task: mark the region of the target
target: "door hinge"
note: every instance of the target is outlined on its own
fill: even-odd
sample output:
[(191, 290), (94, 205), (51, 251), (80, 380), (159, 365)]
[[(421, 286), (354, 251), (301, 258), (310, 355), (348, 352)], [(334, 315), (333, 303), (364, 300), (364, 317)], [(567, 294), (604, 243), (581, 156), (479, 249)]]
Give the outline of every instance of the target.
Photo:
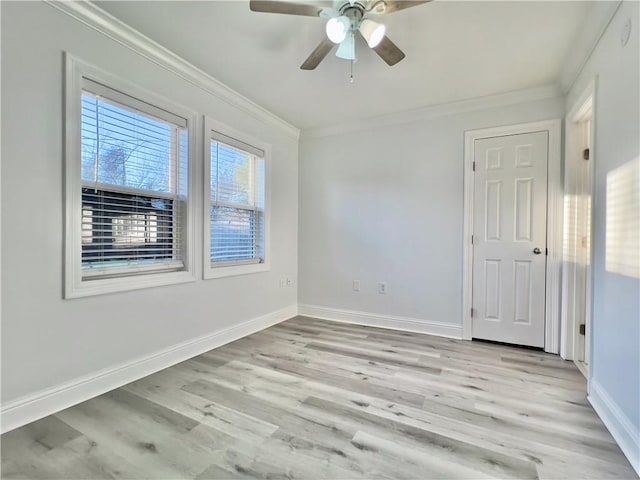
[(579, 334), (584, 336), (586, 331), (586, 328), (585, 324), (580, 324), (579, 327)]
[(471, 235), (471, 244), (474, 245), (474, 235)]
[(472, 162), (472, 171), (474, 171), (475, 173), (476, 169), (476, 162), (474, 162), (476, 161)]
[(549, 252), (548, 248), (545, 248), (545, 256), (548, 256)]
[(471, 318), (475, 317), (474, 316), (475, 311), (474, 308), (471, 308), (471, 313), (470, 311), (471, 315)]
[(583, 150), (583, 159), (585, 160), (589, 160), (590, 158), (590, 150), (591, 149), (587, 148)]

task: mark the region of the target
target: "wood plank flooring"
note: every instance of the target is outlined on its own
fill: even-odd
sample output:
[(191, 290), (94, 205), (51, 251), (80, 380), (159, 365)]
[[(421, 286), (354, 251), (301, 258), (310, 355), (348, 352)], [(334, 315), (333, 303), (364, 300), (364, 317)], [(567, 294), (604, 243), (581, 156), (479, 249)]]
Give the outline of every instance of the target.
[(290, 320), (187, 361), (1, 436), (2, 478), (83, 479), (122, 478), (169, 479), (281, 478), (286, 479), (479, 479), (483, 478), (570, 479), (636, 478), (634, 471), (586, 400), (585, 381), (573, 364), (542, 352), (295, 317)]

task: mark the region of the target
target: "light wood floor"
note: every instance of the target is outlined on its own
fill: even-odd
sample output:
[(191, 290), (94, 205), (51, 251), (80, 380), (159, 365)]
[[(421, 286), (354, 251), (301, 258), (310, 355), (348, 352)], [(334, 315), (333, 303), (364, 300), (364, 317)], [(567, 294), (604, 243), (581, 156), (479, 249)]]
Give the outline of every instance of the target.
[(467, 478), (569, 478), (573, 479), (636, 478), (633, 470), (585, 398), (585, 381), (573, 364), (541, 352), (363, 327), (298, 317), (11, 432), (2, 436), (2, 478), (176, 478), (390, 479)]

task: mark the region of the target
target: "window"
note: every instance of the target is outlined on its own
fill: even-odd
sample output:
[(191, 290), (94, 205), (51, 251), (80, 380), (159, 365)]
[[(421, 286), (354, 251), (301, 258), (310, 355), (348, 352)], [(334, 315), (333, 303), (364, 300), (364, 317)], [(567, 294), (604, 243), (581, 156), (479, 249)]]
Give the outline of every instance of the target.
[(212, 121), (207, 120), (208, 137), (206, 150), (210, 157), (206, 167), (209, 180), (205, 194), (207, 200), (205, 221), (206, 229), (205, 277), (209, 278), (268, 270), (266, 260), (267, 221), (266, 210), (266, 172), (265, 149), (254, 146), (257, 142), (247, 143), (241, 139), (245, 136), (218, 125), (214, 126)]
[(88, 295), (177, 282), (193, 279), (188, 262), (189, 212), (187, 193), (189, 157), (189, 119), (157, 103), (151, 103), (112, 84), (81, 74), (79, 64), (71, 60), (75, 67), (67, 93), (67, 209), (67, 297)]

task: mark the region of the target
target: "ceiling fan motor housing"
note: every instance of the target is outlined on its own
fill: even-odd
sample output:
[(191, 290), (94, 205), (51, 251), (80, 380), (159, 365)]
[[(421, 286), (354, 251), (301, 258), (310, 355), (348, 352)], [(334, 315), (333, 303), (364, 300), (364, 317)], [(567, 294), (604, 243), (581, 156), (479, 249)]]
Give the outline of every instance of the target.
[(347, 3), (341, 7), (340, 11), (340, 15), (348, 18), (350, 22), (352, 30), (356, 30), (361, 22), (364, 16), (365, 10), (361, 3), (356, 3), (352, 6), (351, 4)]

